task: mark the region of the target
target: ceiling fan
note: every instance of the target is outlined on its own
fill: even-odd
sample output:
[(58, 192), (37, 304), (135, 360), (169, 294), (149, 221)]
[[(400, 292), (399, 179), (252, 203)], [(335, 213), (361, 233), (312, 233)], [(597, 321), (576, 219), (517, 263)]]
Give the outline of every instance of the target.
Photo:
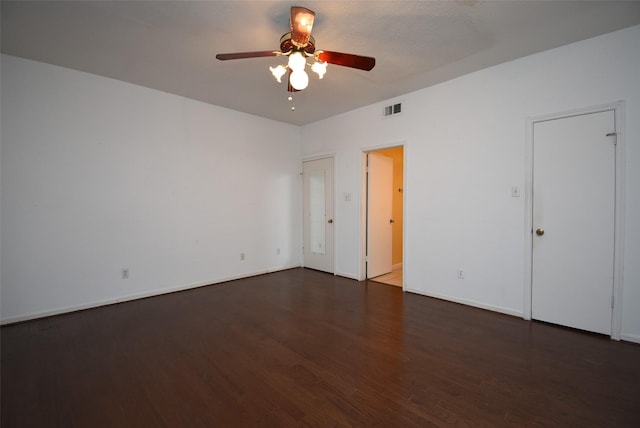
[(303, 7), (291, 6), (290, 31), (280, 38), (280, 50), (230, 53), (217, 54), (216, 59), (225, 60), (277, 56), (288, 56), (288, 64), (269, 68), (277, 81), (281, 83), (281, 78), (288, 73), (288, 88), (290, 92), (300, 91), (306, 88), (308, 84), (308, 76), (305, 71), (308, 57), (314, 60), (310, 70), (318, 74), (319, 78), (323, 78), (328, 63), (362, 70), (369, 71), (375, 66), (375, 58), (339, 52), (316, 50), (315, 45), (315, 39), (310, 35), (315, 17), (315, 12)]

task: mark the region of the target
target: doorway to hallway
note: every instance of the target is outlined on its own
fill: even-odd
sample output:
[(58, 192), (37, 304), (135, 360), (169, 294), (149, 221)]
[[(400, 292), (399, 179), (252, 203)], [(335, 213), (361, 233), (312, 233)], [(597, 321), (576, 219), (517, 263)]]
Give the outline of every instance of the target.
[(365, 208), (364, 219), (366, 235), (365, 244), (365, 277), (374, 281), (401, 287), (403, 286), (403, 211), (404, 191), (403, 187), (404, 177), (404, 146), (400, 146), (372, 151), (365, 153), (366, 159), (365, 175), (363, 179), (366, 187), (363, 204)]

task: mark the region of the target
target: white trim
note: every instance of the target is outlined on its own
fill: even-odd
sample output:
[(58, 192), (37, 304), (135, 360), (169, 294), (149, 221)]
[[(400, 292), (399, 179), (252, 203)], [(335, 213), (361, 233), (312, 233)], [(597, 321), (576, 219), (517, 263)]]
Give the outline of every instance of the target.
[[(339, 251), (339, 247), (336, 240), (336, 230), (341, 227), (338, 222), (339, 218), (336, 216), (338, 208), (337, 199), (338, 196), (337, 187), (336, 173), (337, 169), (337, 156), (338, 155), (334, 154), (327, 157), (332, 158), (332, 170), (333, 178), (332, 176), (333, 188), (333, 200), (332, 204), (333, 208), (333, 222), (332, 233), (333, 235), (332, 240), (333, 250), (332, 248), (333, 256), (333, 274), (336, 275), (337, 263)], [(304, 238), (304, 232), (303, 235)]]
[(323, 159), (330, 158), (334, 158), (335, 160), (336, 152), (322, 152), (324, 153), (320, 153), (312, 155), (308, 155), (301, 158), (301, 162), (305, 162)]
[(490, 305), (477, 301), (443, 295), (435, 293), (427, 293), (423, 291), (407, 287), (405, 291), (425, 296), (442, 300), (461, 304), (508, 315), (518, 317), (522, 317), (524, 313), (512, 309)]
[(396, 142), (391, 143), (368, 146), (361, 147), (361, 152), (366, 154), (367, 153), (382, 150), (400, 147), (406, 147), (407, 143), (407, 141), (405, 140), (401, 140)]
[(334, 276), (338, 276), (354, 280), (359, 281), (360, 281), (358, 276), (353, 274), (340, 272), (336, 272)]
[(158, 290), (150, 291), (122, 296), (117, 298), (107, 299), (89, 303), (58, 308), (56, 309), (38, 312), (34, 312), (27, 314), (13, 317), (5, 318), (0, 321), (0, 325), (4, 325), (57, 315), (89, 309), (141, 299), (192, 289), (219, 284), (231, 281), (297, 268), (302, 267), (299, 265), (289, 265), (281, 267), (251, 272), (245, 274), (219, 278), (214, 280), (170, 287)]
[(523, 314), (524, 320), (531, 320), (532, 312), (531, 292), (532, 288), (532, 248), (533, 240), (532, 236), (533, 228), (532, 212), (533, 166), (533, 126), (535, 119), (531, 118), (527, 118), (526, 122), (525, 155), (524, 200), (525, 204), (524, 221), (524, 242), (525, 246), (524, 255)]
[(407, 241), (406, 237), (408, 236), (407, 229), (408, 224), (407, 221), (407, 193), (406, 191), (407, 187), (408, 155), (409, 145), (405, 140), (402, 145), (403, 149), (403, 185), (402, 189), (403, 199), (403, 224), (402, 255), (402, 288), (403, 292), (406, 292), (408, 288), (406, 283), (407, 273)]
[(615, 210), (614, 276), (613, 297), (614, 301), (612, 313), (612, 339), (617, 340), (621, 340), (623, 297), (624, 271), (625, 209), (626, 147), (626, 131), (625, 120), (626, 114), (624, 101), (619, 101), (613, 104), (614, 112), (616, 138), (615, 169), (616, 167)]
[(532, 217), (533, 165), (533, 128), (535, 123), (575, 116), (614, 110), (615, 130), (617, 137), (615, 152), (615, 196), (614, 265), (613, 298), (614, 302), (612, 312), (611, 338), (615, 340), (621, 340), (623, 282), (624, 238), (624, 212), (625, 204), (624, 189), (626, 144), (625, 137), (625, 101), (618, 101), (613, 103), (540, 116), (527, 118), (526, 123), (525, 170), (525, 231), (523, 318), (527, 320), (531, 319), (532, 267), (532, 241), (533, 221)]
[(620, 339), (621, 340), (632, 342), (640, 344), (640, 335), (626, 334), (621, 334)]
[(366, 239), (367, 235), (366, 228), (366, 196), (367, 180), (366, 176), (367, 170), (367, 152), (363, 150), (360, 153), (360, 175), (359, 198), (360, 225), (359, 232), (360, 250), (359, 261), (359, 280), (362, 281), (366, 280)]

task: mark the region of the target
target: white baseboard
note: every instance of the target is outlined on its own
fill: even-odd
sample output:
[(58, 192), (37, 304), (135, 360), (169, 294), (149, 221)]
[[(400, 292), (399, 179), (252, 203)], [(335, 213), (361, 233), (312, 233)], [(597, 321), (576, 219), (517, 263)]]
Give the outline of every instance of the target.
[(270, 269), (262, 270), (234, 276), (220, 278), (209, 281), (176, 286), (146, 292), (127, 295), (84, 304), (58, 308), (50, 310), (37, 312), (6, 318), (0, 319), (0, 325), (4, 325), (57, 315), (109, 305), (171, 293), (205, 286), (218, 284), (230, 281), (296, 268), (300, 267), (300, 265), (291, 265)]
[(489, 305), (484, 303), (471, 300), (458, 298), (444, 295), (440, 295), (435, 293), (427, 293), (423, 291), (410, 288), (406, 286), (405, 291), (426, 296), (461, 304), (478, 308), (488, 310), (522, 318), (524, 312), (497, 306)]
[[(404, 291), (412, 292), (413, 293), (448, 301), (488, 310), (518, 317), (524, 317), (524, 313), (520, 311), (516, 311), (506, 308), (489, 305), (471, 300), (455, 298), (448, 296), (440, 295), (433, 293), (426, 293), (422, 291), (408, 288)], [(640, 344), (640, 335), (628, 334), (622, 333), (619, 340), (621, 340)]]
[(353, 279), (354, 280), (359, 281), (359, 279), (357, 275), (354, 275), (346, 273), (336, 272), (335, 275), (338, 276), (344, 277), (349, 279)]
[(621, 340), (626, 341), (632, 342), (640, 344), (640, 335), (626, 334), (622, 333), (620, 337)]

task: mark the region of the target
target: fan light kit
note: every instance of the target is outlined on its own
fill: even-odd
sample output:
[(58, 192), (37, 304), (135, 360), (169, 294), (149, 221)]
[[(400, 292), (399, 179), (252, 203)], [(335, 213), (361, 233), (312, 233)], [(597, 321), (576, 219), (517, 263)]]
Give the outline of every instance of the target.
[[(309, 77), (305, 70), (308, 58), (313, 58), (314, 62), (310, 66), (311, 70), (318, 75), (319, 79), (323, 78), (327, 70), (327, 63), (369, 71), (375, 66), (375, 58), (337, 52), (316, 50), (315, 41), (311, 34), (316, 13), (304, 7), (291, 7), (290, 31), (282, 36), (280, 40), (280, 51), (263, 51), (217, 54), (216, 59), (224, 60), (276, 56), (288, 56), (288, 63), (269, 68), (277, 82), (281, 82), (284, 75), (288, 73), (288, 92), (294, 92), (303, 90), (308, 86)], [(289, 101), (293, 100), (289, 96)]]

